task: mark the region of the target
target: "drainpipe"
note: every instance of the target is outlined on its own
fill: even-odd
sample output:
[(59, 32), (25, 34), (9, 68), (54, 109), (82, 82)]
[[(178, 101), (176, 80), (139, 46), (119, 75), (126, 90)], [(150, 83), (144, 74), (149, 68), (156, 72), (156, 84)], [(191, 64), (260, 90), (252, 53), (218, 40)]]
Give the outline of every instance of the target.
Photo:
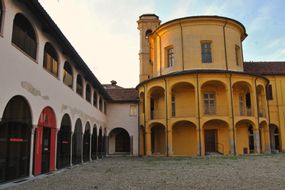
[[(267, 97), (267, 94), (266, 95), (267, 107), (268, 111), (267, 109), (268, 123), (269, 134), (270, 140), (270, 148), (272, 151), (271, 142), (272, 142), (270, 128), (270, 124), (271, 120), (270, 119), (270, 110), (269, 101)], [(269, 87), (269, 81), (267, 81), (266, 85), (266, 89), (270, 88)], [(265, 91), (267, 92), (267, 90)]]
[(143, 136), (144, 140), (143, 138), (144, 142), (144, 155), (146, 155), (146, 105), (145, 107), (146, 103), (146, 97), (145, 99), (146, 93), (146, 89), (145, 85), (143, 85), (144, 89), (144, 105), (143, 103), (144, 109), (144, 135)]
[(202, 153), (201, 140), (201, 130), (200, 115), (200, 103), (199, 90), (200, 92), (199, 83), (198, 74), (196, 74), (196, 85), (198, 89), (197, 90), (198, 93), (197, 94), (198, 110), (197, 109), (198, 113), (198, 123), (199, 137), (198, 136), (199, 140), (199, 152), (201, 157)]
[(185, 68), (184, 63), (184, 47), (183, 32), (181, 22), (179, 22), (180, 26), (181, 36), (181, 42), (182, 52), (181, 50), (182, 54), (182, 70), (184, 71)]
[(139, 94), (138, 108), (138, 156), (140, 156), (140, 96)]
[(166, 114), (165, 112), (166, 120), (165, 118), (166, 124), (165, 122), (166, 126), (166, 148), (167, 154), (166, 152), (167, 157), (169, 156), (168, 149), (169, 149), (168, 140), (168, 106), (167, 106), (168, 104), (167, 93), (168, 95), (167, 84), (166, 78), (164, 78), (165, 84), (165, 94), (166, 110)]
[(230, 74), (230, 87), (231, 103), (231, 109), (232, 119), (233, 135), (233, 139), (234, 143), (233, 141), (234, 149), (234, 155), (236, 155), (236, 145), (235, 132), (234, 119), (234, 115), (233, 100), (232, 85), (232, 74)]
[(226, 39), (225, 28), (227, 24), (227, 21), (225, 21), (225, 23), (223, 27), (223, 33), (224, 45), (225, 55), (226, 67), (227, 72), (228, 70), (228, 63), (227, 52)]

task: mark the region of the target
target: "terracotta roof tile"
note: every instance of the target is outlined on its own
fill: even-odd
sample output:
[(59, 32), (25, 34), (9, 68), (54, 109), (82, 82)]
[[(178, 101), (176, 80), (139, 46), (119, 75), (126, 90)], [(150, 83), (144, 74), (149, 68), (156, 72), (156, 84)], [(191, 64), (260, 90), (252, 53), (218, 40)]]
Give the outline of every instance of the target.
[(111, 97), (114, 103), (115, 102), (137, 102), (138, 100), (138, 93), (136, 89), (134, 88), (112, 88), (110, 89), (106, 89), (106, 90)]
[(285, 75), (285, 62), (244, 62), (244, 71), (249, 73), (263, 75)]

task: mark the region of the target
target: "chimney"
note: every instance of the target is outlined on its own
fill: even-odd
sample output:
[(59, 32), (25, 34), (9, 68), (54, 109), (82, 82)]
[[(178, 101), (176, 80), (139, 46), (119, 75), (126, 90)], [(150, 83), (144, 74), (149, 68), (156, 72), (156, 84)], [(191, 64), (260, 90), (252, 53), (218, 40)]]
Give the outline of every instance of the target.
[(116, 86), (117, 84), (118, 83), (114, 80), (112, 80), (111, 83), (112, 86)]

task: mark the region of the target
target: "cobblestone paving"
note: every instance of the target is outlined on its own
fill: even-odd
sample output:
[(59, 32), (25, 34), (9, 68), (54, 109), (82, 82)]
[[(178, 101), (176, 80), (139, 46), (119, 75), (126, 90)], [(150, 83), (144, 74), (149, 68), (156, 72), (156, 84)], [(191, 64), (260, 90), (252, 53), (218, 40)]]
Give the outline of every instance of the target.
[(47, 190), (95, 189), (114, 190), (143, 189), (150, 190), (165, 189), (169, 190), (174, 189), (214, 189), (221, 190), (238, 189), (263, 190), (285, 189), (285, 154), (279, 154), (277, 155), (264, 155), (237, 157), (208, 157), (186, 158), (170, 158), (162, 157), (140, 158), (123, 157), (109, 158), (81, 165), (68, 170), (63, 171), (57, 174), (23, 183), (11, 188), (18, 190), (32, 190), (34, 189)]

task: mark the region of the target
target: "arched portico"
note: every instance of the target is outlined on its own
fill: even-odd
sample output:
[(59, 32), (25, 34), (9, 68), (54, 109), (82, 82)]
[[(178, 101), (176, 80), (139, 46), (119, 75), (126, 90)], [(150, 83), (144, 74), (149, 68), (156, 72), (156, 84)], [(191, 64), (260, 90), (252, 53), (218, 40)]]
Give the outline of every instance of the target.
[(98, 139), (97, 134), (98, 134), (97, 130), (97, 126), (95, 125), (93, 126), (92, 141), (91, 152), (91, 156), (92, 160), (93, 160), (97, 159), (98, 153)]
[(129, 133), (125, 129), (121, 128), (115, 128), (110, 132), (108, 137), (109, 141), (109, 154), (130, 154), (131, 148), (131, 139)]
[(54, 111), (49, 107), (47, 107), (42, 110), (38, 123), (38, 126), (35, 131), (35, 138), (34, 145), (35, 143), (34, 164), (34, 175), (38, 175), (43, 173), (47, 173), (55, 170), (55, 161), (56, 155), (55, 155), (56, 133), (56, 120)]
[(283, 151), (281, 150), (281, 146), (280, 139), (281, 141), (280, 135), (280, 131), (278, 126), (274, 124), (270, 124), (269, 126), (270, 132), (271, 150), (275, 152), (279, 152)]
[(1, 138), (0, 147), (1, 152), (0, 157), (0, 167), (1, 171), (0, 179), (0, 183), (3, 182), (29, 176), (30, 161), (31, 143), (32, 119), (32, 113), (28, 101), (24, 97), (20, 96), (15, 96), (10, 99), (5, 108), (0, 125), (0, 140)]
[(151, 154), (154, 155), (166, 155), (166, 141), (165, 126), (159, 123), (155, 123), (150, 127), (151, 135)]
[(90, 142), (91, 138), (90, 140), (91, 134), (90, 124), (91, 123), (87, 122), (85, 127), (85, 131), (83, 137), (83, 161), (85, 162), (90, 161)]
[(67, 114), (65, 114), (62, 119), (61, 124), (60, 130), (59, 130), (57, 138), (57, 169), (65, 168), (66, 167), (70, 166), (71, 148), (71, 128), (72, 128), (70, 116)]
[(201, 142), (204, 143), (204, 147), (203, 151), (205, 155), (209, 154), (218, 153), (225, 155), (229, 154), (230, 153), (229, 132), (229, 127), (228, 123), (222, 120), (214, 119), (213, 120), (207, 121), (203, 126), (202, 134), (201, 137), (202, 137)]
[(249, 120), (242, 120), (235, 124), (236, 136), (236, 153), (239, 155), (248, 154), (258, 152), (259, 144), (259, 138), (256, 138), (256, 132), (259, 130), (256, 130), (256, 128), (253, 122)]
[(196, 156), (198, 151), (197, 130), (196, 125), (188, 121), (179, 121), (174, 124), (172, 128), (172, 141), (173, 147), (172, 152), (173, 150), (173, 155), (178, 156)]
[(80, 119), (77, 119), (76, 124), (75, 122), (75, 127), (72, 139), (72, 164), (78, 164), (82, 162), (82, 123)]

